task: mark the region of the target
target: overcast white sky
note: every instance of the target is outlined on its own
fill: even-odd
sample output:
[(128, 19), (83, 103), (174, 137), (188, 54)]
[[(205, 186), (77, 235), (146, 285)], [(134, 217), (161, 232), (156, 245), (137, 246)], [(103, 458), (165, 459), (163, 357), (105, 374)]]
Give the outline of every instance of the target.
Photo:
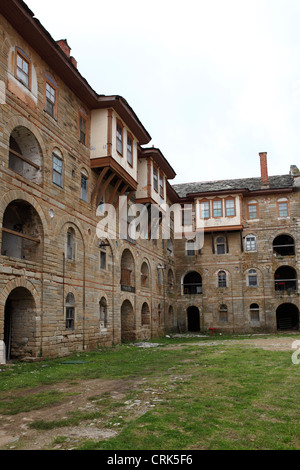
[(300, 0), (165, 0), (113, 0), (52, 0), (51, 4), (40, 0), (24, 0), (55, 40), (66, 38), (78, 63), (79, 71), (99, 94), (117, 94), (123, 96), (134, 110), (152, 137), (151, 145), (159, 147), (178, 175), (173, 183), (178, 183), (260, 176), (259, 152), (268, 152), (269, 175), (287, 174), (291, 164), (300, 165)]

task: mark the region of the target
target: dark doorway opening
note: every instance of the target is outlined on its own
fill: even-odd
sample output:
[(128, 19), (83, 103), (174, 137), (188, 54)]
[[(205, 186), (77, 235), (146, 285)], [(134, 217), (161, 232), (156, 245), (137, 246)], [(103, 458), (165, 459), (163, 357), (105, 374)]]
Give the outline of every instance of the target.
[(198, 308), (194, 306), (187, 308), (188, 326), (188, 331), (193, 332), (199, 332), (200, 330), (200, 313)]
[(36, 308), (34, 300), (31, 293), (26, 289), (22, 287), (18, 287), (12, 291), (8, 297), (5, 305), (4, 340), (6, 351), (6, 359), (8, 360), (16, 358), (20, 358), (32, 354), (34, 347), (35, 325)]
[(279, 306), (276, 312), (277, 325), (277, 329), (280, 330), (299, 330), (299, 312), (298, 308), (294, 305), (289, 303), (286, 303)]

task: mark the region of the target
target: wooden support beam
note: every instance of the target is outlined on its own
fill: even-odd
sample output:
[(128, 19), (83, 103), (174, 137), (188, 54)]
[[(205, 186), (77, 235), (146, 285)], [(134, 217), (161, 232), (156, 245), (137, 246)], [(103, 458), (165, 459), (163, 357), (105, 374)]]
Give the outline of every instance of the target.
[(108, 202), (108, 204), (112, 204), (114, 200), (116, 195), (119, 188), (122, 183), (123, 180), (120, 178), (115, 186), (113, 191)]
[(92, 190), (91, 200), (92, 204), (94, 202), (96, 198), (101, 184), (104, 177), (107, 173), (109, 169), (109, 167), (105, 167), (99, 175), (96, 185), (93, 191)]
[(115, 176), (115, 175), (114, 171), (108, 178), (103, 185), (98, 193), (96, 197), (96, 202), (97, 208), (100, 203), (104, 194), (105, 194), (106, 190), (111, 182)]
[(40, 243), (40, 239), (37, 239), (33, 237), (31, 237), (22, 233), (14, 231), (15, 230), (8, 229), (4, 227), (2, 227), (2, 232), (4, 232), (18, 237), (32, 241), (36, 243)]
[(15, 156), (22, 160), (26, 163), (30, 165), (38, 170), (40, 170), (40, 166), (36, 164), (30, 160), (26, 158), (22, 155), (14, 150), (10, 148), (9, 149), (9, 153), (11, 153)]

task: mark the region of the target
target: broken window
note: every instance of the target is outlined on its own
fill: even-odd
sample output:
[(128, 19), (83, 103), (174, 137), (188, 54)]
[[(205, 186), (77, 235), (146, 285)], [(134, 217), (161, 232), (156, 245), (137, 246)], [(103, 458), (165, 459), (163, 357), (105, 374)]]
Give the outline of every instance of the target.
[(292, 268), (288, 266), (282, 266), (276, 270), (275, 275), (275, 290), (278, 291), (292, 291), (292, 292), (297, 290), (297, 274), (294, 268)]
[(222, 322), (228, 322), (228, 309), (226, 305), (225, 304), (221, 304), (219, 308), (219, 321)]
[(73, 261), (75, 260), (75, 253), (76, 241), (75, 243), (76, 238), (74, 229), (70, 227), (67, 232), (67, 259)]
[(145, 262), (143, 262), (141, 269), (141, 286), (146, 288), (149, 287), (149, 268), (147, 263)]
[(225, 238), (223, 237), (217, 237), (216, 242), (216, 250), (217, 254), (225, 254), (226, 252), (226, 247)]
[(22, 126), (17, 126), (11, 134), (9, 145), (9, 168), (15, 172), (28, 180), (38, 184), (42, 184), (42, 154), (40, 146), (34, 135), (26, 128)]
[(273, 242), (273, 251), (275, 255), (286, 256), (291, 256), (295, 255), (295, 242), (293, 238), (289, 235), (288, 235), (283, 234), (276, 237)]
[(202, 279), (201, 275), (197, 272), (193, 271), (185, 275), (183, 282), (183, 291), (185, 295), (190, 295), (195, 294), (197, 295), (202, 294)]
[(221, 288), (226, 288), (227, 286), (227, 276), (225, 271), (219, 271), (218, 276), (218, 287)]
[(259, 323), (260, 319), (260, 312), (259, 305), (255, 303), (254, 303), (250, 305), (250, 322), (254, 324), (257, 323)]
[(151, 322), (149, 305), (145, 302), (142, 307), (141, 316), (141, 320), (142, 326), (149, 326)]
[(2, 241), (1, 254), (5, 256), (36, 262), (42, 262), (42, 252), (43, 230), (41, 221), (39, 216), (35, 209), (28, 202), (17, 200), (9, 204), (4, 213), (2, 225)]
[(87, 174), (82, 172), (81, 175), (81, 199), (86, 202), (88, 202), (88, 176)]
[(103, 297), (100, 301), (99, 305), (100, 323), (100, 329), (106, 329), (107, 327), (108, 321), (107, 306), (107, 302), (105, 298)]
[(74, 293), (69, 293), (66, 298), (66, 329), (71, 330), (73, 330), (75, 327), (75, 298), (73, 294)]
[(257, 287), (258, 285), (258, 280), (257, 273), (255, 269), (250, 269), (248, 272), (248, 281), (247, 285), (250, 287)]
[(121, 290), (131, 292), (135, 292), (135, 268), (134, 261), (133, 257), (131, 253), (128, 249), (125, 249), (122, 256), (121, 261)]

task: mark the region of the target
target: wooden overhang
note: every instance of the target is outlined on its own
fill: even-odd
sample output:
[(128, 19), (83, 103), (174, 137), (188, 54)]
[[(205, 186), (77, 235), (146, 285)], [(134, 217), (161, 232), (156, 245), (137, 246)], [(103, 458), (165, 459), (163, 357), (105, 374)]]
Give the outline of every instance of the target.
[(137, 188), (137, 183), (112, 156), (106, 157), (91, 159), (91, 168), (95, 170), (98, 174), (97, 182), (93, 191), (91, 200), (92, 204), (96, 204), (96, 207), (98, 207), (110, 184), (113, 188), (113, 189), (108, 200), (104, 201), (109, 204), (113, 204), (116, 208), (118, 205), (118, 196), (128, 195), (129, 200)]
[(152, 158), (153, 160), (157, 165), (164, 173), (166, 175), (167, 179), (173, 179), (177, 176), (174, 170), (169, 163), (160, 150), (160, 149), (154, 147), (148, 148), (141, 148), (140, 146), (138, 156), (139, 159), (146, 158)]

